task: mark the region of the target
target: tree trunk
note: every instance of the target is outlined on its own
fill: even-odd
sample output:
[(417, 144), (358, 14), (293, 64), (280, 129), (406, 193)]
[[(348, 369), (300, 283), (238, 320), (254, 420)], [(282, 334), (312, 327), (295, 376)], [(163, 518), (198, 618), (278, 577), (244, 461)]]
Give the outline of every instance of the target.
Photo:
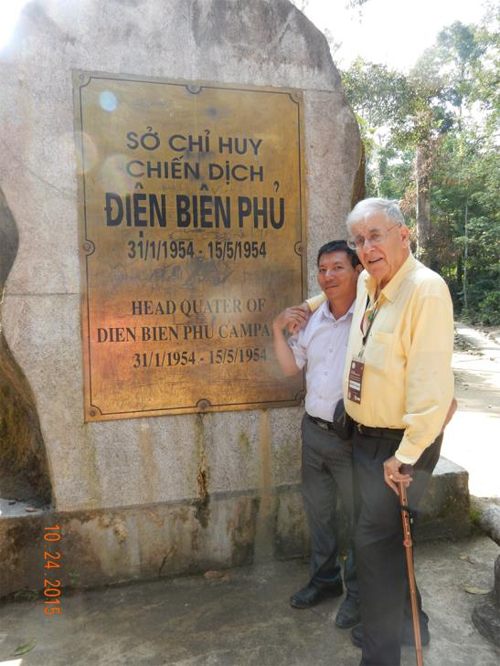
[(424, 264), (429, 265), (430, 256), (430, 233), (431, 229), (430, 214), (430, 198), (429, 165), (428, 167), (429, 157), (426, 147), (418, 146), (416, 153), (415, 169), (416, 177), (416, 190), (417, 198), (416, 202), (417, 224), (417, 256)]
[(361, 148), (359, 160), (351, 191), (351, 210), (360, 201), (366, 197), (366, 152), (364, 142), (361, 142)]
[(467, 272), (468, 250), (468, 194), (465, 206), (464, 225), (465, 246), (464, 249), (463, 276), (462, 282), (463, 286), (463, 296), (464, 312), (466, 316), (468, 313), (468, 297)]
[(463, 263), (462, 254), (459, 254), (457, 258), (456, 271), (456, 288), (457, 292), (459, 292), (462, 285), (463, 273)]

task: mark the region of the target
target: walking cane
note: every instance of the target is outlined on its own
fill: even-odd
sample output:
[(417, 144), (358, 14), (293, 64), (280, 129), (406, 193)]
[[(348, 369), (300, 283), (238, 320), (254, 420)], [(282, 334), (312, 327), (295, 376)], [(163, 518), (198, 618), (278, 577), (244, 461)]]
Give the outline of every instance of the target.
[(399, 492), (401, 511), (404, 539), (403, 543), (405, 548), (406, 560), (408, 577), (410, 592), (411, 605), (415, 643), (417, 666), (423, 666), (423, 661), (421, 635), (419, 613), (417, 601), (416, 589), (412, 550), (413, 545), (411, 533), (409, 511), (406, 488), (403, 482), (399, 482)]

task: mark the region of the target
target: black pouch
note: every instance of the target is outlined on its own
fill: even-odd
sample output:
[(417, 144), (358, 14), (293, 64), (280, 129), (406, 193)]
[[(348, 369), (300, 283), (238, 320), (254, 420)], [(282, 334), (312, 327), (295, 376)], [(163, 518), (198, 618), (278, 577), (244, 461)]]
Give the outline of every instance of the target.
[(353, 433), (354, 421), (346, 412), (343, 399), (340, 399), (335, 408), (333, 416), (333, 429), (337, 436), (343, 440), (347, 440), (351, 438)]

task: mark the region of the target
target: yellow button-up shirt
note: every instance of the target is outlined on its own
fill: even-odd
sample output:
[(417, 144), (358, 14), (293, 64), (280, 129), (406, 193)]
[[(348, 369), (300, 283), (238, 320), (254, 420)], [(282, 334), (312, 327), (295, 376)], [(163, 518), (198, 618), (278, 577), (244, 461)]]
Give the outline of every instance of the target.
[[(404, 429), (404, 436), (395, 455), (402, 463), (415, 463), (425, 448), (429, 446), (440, 433), (454, 393), (451, 364), (454, 334), (452, 301), (446, 284), (440, 276), (426, 267), (410, 255), (398, 271), (380, 293), (373, 323), (364, 348), (361, 327), (369, 297), (368, 315), (375, 304), (376, 281), (364, 270), (358, 281), (356, 305), (351, 329), (344, 373), (343, 391), (346, 410), (355, 421), (369, 427)], [(359, 404), (347, 399), (347, 382), (351, 361), (361, 356), (365, 364), (362, 381), (361, 400)], [(321, 301), (319, 297), (308, 302), (313, 308)], [(365, 321), (364, 332), (368, 325)]]

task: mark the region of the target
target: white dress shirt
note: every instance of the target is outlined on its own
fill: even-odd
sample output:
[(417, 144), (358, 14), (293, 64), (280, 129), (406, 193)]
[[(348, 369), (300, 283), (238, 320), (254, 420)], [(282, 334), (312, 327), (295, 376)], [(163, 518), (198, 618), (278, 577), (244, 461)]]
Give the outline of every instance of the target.
[(298, 367), (303, 368), (307, 363), (306, 372), (307, 391), (305, 401), (305, 407), (308, 415), (332, 422), (335, 405), (342, 397), (342, 379), (350, 330), (355, 303), (354, 302), (344, 316), (336, 320), (329, 308), (329, 304), (326, 300), (311, 316), (306, 326), (288, 340)]

